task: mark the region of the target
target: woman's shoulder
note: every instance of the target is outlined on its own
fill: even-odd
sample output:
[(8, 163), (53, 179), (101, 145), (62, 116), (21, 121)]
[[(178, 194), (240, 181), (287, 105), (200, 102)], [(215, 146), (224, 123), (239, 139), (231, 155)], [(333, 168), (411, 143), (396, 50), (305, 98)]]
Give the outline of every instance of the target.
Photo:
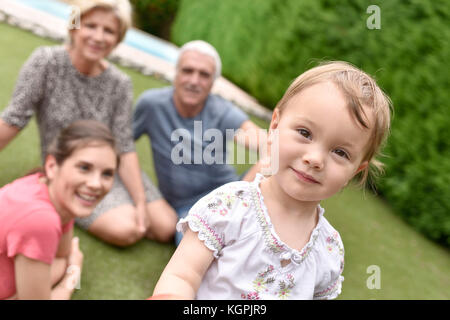
[(61, 60), (65, 54), (65, 50), (64, 46), (60, 45), (55, 45), (51, 46), (40, 46), (34, 49), (32, 53), (31, 54), (30, 58), (34, 59), (38, 59), (44, 62), (45, 61), (53, 62), (54, 61), (61, 61)]
[(24, 68), (30, 72), (41, 75), (47, 74), (45, 70), (61, 66), (64, 62), (64, 50), (65, 50), (63, 46), (41, 46), (34, 49), (24, 65)]
[(51, 203), (48, 192), (47, 185), (41, 181), (42, 173), (36, 173), (19, 178), (8, 184), (1, 189), (2, 205), (7, 206), (14, 206), (18, 207), (23, 206), (23, 210), (34, 210), (37, 208), (50, 208), (54, 209)]
[(119, 69), (116, 65), (109, 61), (108, 62), (107, 72), (106, 76), (118, 82), (119, 84), (120, 85), (127, 86), (131, 85), (131, 78), (124, 72)]
[(56, 211), (50, 200), (46, 184), (40, 181), (42, 174), (36, 173), (18, 179), (0, 189), (0, 200), (5, 216), (16, 221), (16, 225), (22, 228), (35, 230), (44, 232), (53, 225), (57, 225), (59, 221), (59, 216)]

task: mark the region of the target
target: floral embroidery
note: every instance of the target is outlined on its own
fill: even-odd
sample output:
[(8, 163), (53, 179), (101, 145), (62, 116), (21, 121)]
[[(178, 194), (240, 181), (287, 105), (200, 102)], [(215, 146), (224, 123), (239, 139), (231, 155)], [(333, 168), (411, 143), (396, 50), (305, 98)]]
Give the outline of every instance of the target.
[(200, 215), (196, 214), (192, 214), (192, 218), (191, 222), (193, 225), (193, 230), (200, 233), (201, 240), (204, 240), (206, 245), (211, 246), (219, 252), (221, 251), (224, 246), (223, 240), (207, 223)]
[(344, 251), (341, 245), (340, 246), (339, 236), (338, 232), (334, 232), (332, 236), (327, 237), (326, 241), (327, 245), (327, 250), (331, 253), (335, 248), (341, 256), (344, 254)]
[(241, 294), (241, 298), (243, 299), (252, 300), (260, 300), (259, 293), (257, 292), (252, 292), (245, 295), (246, 294)]
[(293, 278), (292, 274), (288, 274), (286, 278), (287, 282), (283, 281), (283, 280), (279, 282), (279, 286), (280, 290), (278, 293), (278, 297), (281, 299), (285, 299), (288, 298), (292, 288), (295, 286), (294, 277)]
[(242, 205), (245, 207), (248, 207), (248, 203), (244, 200), (244, 190), (239, 190), (231, 194), (226, 194), (223, 192), (218, 192), (211, 196), (207, 200), (207, 207), (210, 211), (214, 213), (218, 213), (224, 217), (230, 210), (232, 210), (237, 200), (240, 200)]
[[(270, 288), (274, 286), (272, 284), (277, 282), (273, 274), (275, 269), (273, 265), (269, 265), (265, 270), (258, 273), (257, 276), (253, 282), (253, 289), (255, 290), (247, 294), (242, 293), (241, 296), (242, 299), (250, 299), (248, 300), (257, 299), (261, 299), (259, 294), (271, 291)], [(292, 274), (287, 274), (285, 279), (279, 280), (278, 284), (275, 288), (274, 295), (277, 295), (280, 299), (284, 299), (288, 298), (292, 288), (294, 288), (295, 284), (295, 280)]]
[(271, 251), (275, 253), (279, 253), (284, 250), (284, 246), (274, 237), (272, 233), (269, 225), (264, 215), (263, 210), (261, 206), (260, 200), (262, 196), (259, 191), (252, 189), (252, 200), (255, 205), (257, 214), (256, 215), (258, 222), (261, 226), (264, 237), (266, 244)]
[(258, 274), (257, 278), (253, 281), (253, 286), (257, 293), (263, 290), (266, 290), (266, 284), (270, 284), (276, 280), (272, 277), (266, 278), (269, 274), (273, 272), (274, 268), (272, 265), (269, 265), (265, 271), (258, 273)]
[[(257, 220), (262, 230), (267, 247), (274, 253), (280, 253), (286, 250), (285, 246), (281, 243), (276, 238), (273, 234), (264, 213), (264, 210), (261, 204), (262, 195), (257, 188), (253, 187), (251, 191), (252, 200), (255, 205), (256, 210), (256, 214)], [(304, 249), (300, 253), (300, 259), (295, 259), (295, 262), (299, 264), (308, 256), (318, 237), (318, 233), (316, 229), (313, 234), (311, 243), (308, 243)], [(259, 184), (259, 181), (255, 182)]]
[(338, 277), (338, 279), (328, 287), (324, 290), (316, 293), (314, 294), (314, 298), (320, 298), (318, 299), (325, 298), (331, 296), (338, 290), (339, 290), (341, 282), (341, 277)]

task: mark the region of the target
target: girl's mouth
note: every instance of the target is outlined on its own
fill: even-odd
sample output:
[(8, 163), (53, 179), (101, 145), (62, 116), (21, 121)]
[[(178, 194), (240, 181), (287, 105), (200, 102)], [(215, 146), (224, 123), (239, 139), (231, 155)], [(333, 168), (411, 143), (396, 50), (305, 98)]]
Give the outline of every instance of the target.
[(99, 196), (97, 195), (88, 194), (84, 193), (76, 192), (76, 196), (81, 200), (82, 204), (88, 206), (92, 206), (96, 204), (98, 202)]
[(318, 181), (313, 177), (312, 176), (305, 173), (301, 171), (298, 171), (292, 168), (292, 169), (295, 173), (298, 178), (302, 181), (308, 182), (309, 183), (320, 184), (320, 182)]

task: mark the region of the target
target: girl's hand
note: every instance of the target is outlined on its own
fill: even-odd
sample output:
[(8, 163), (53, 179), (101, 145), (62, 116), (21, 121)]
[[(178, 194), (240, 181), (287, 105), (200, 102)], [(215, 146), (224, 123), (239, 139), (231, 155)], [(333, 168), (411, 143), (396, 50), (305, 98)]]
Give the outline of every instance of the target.
[(147, 300), (185, 300), (185, 298), (179, 295), (173, 294), (157, 294), (159, 295), (154, 295), (146, 299)]

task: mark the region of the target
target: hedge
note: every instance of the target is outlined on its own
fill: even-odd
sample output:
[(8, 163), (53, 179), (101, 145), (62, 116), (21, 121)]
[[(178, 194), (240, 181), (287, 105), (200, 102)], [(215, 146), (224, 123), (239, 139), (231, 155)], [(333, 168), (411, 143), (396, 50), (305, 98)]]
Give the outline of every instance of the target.
[(134, 20), (138, 28), (157, 36), (168, 40), (170, 36), (170, 29), (174, 18), (178, 8), (179, 0), (131, 0), (135, 17)]
[[(371, 1), (355, 0), (351, 1), (319, 0), (267, 0), (263, 1), (243, 0), (212, 1), (208, 0), (181, 0), (178, 12), (172, 28), (171, 40), (179, 45), (194, 39), (203, 39), (213, 44), (218, 50), (222, 58), (224, 75), (254, 96), (262, 103), (270, 108), (274, 107), (292, 80), (299, 74), (324, 60), (343, 60), (351, 62), (374, 76), (393, 101), (395, 112), (391, 137), (385, 150), (386, 175), (380, 180), (378, 191), (402, 217), (430, 238), (450, 247), (450, 145), (449, 89), (448, 62), (450, 58), (450, 2), (443, 0), (432, 1), (410, 0)], [(381, 29), (369, 29), (367, 23), (372, 14), (365, 12), (371, 4), (380, 7)]]

